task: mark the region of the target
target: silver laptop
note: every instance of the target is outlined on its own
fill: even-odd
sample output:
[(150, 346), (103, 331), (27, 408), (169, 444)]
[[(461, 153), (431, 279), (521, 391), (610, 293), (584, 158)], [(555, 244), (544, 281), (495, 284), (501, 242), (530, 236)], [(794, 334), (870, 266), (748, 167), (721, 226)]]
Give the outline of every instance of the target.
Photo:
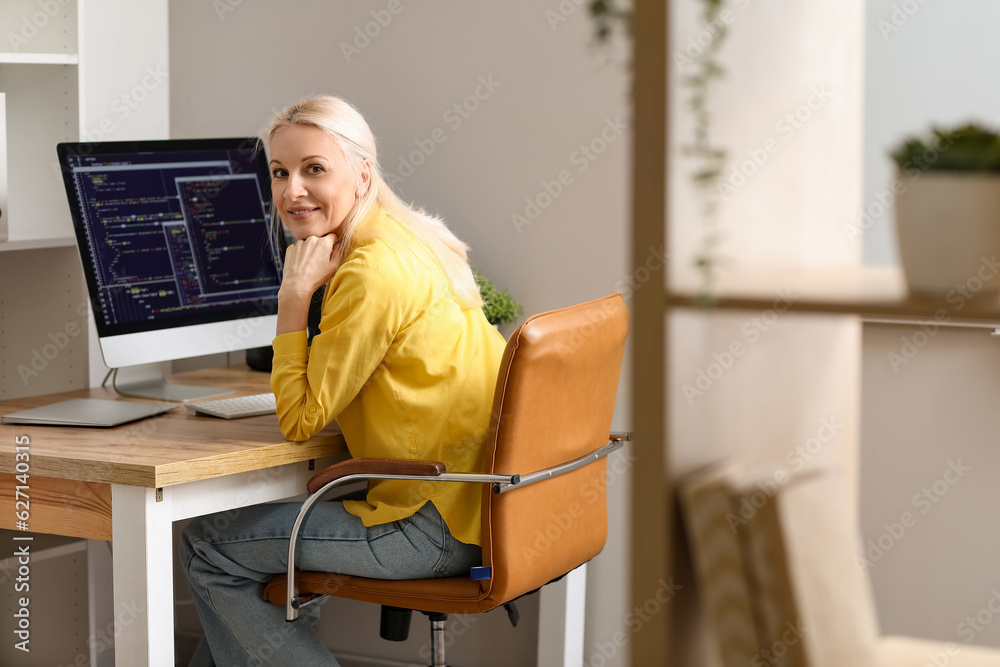
[(165, 413), (175, 409), (178, 404), (148, 403), (99, 399), (71, 399), (53, 404), (0, 416), (0, 421), (11, 424), (111, 427)]

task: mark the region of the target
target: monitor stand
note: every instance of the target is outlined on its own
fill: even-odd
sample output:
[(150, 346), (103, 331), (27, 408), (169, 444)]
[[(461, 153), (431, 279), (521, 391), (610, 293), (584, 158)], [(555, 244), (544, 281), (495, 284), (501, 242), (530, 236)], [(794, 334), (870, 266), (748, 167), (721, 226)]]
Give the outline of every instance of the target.
[(164, 377), (158, 374), (140, 373), (136, 376), (123, 379), (119, 377), (120, 368), (113, 370), (113, 387), (118, 394), (124, 397), (144, 398), (183, 403), (233, 394), (237, 390), (201, 386), (183, 385), (168, 383)]

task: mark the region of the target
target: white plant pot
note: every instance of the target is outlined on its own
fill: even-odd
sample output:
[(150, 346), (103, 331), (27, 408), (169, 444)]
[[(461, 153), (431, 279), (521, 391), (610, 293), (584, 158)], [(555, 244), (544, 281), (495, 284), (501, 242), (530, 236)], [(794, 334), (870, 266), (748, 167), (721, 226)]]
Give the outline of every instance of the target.
[(922, 173), (916, 180), (905, 182), (905, 189), (896, 198), (896, 226), (900, 258), (910, 292), (914, 294), (942, 296), (954, 291), (963, 291), (981, 297), (995, 297), (1000, 291), (997, 262), (1000, 257), (1000, 175), (970, 172), (931, 172)]

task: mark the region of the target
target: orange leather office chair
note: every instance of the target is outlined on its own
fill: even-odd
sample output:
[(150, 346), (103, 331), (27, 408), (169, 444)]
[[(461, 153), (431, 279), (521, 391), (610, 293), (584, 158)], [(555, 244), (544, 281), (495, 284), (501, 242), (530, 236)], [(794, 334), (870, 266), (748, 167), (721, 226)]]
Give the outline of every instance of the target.
[[(334, 465), (317, 474), (308, 484), (309, 495), (295, 523), (289, 548), (289, 573), (272, 579), (263, 596), (275, 605), (285, 605), (289, 622), (297, 618), (299, 609), (327, 595), (382, 604), (383, 638), (404, 640), (411, 610), (421, 611), (431, 617), (433, 667), (444, 667), (444, 628), (447, 614), (484, 613), (559, 578), (597, 555), (603, 549), (607, 532), (605, 456), (623, 446), (628, 434), (609, 434), (628, 327), (628, 311), (619, 293), (593, 301), (533, 316), (523, 323), (508, 341), (499, 372), (488, 439), (485, 471), (447, 472), (441, 462), (394, 460), (352, 459)], [(483, 567), (468, 576), (418, 580), (379, 580), (320, 572), (298, 572), (295, 568), (299, 530), (313, 505), (336, 485), (358, 480), (397, 479), (483, 483), (482, 524)], [(538, 532), (554, 537), (543, 551), (537, 548)], [(572, 526), (558, 525), (554, 517), (570, 516)]]

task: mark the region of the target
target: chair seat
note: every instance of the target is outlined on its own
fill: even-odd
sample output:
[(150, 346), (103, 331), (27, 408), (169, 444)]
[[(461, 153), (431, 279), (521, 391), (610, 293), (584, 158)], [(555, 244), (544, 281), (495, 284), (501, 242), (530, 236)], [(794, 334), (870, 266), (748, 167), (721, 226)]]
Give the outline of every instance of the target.
[(923, 667), (927, 665), (938, 665), (950, 667), (1000, 667), (1000, 650), (973, 646), (962, 643), (948, 643), (894, 636), (886, 636), (878, 642), (879, 667)]
[[(422, 611), (452, 614), (464, 614), (485, 613), (503, 602), (489, 599), (489, 580), (477, 581), (464, 576), (460, 577), (408, 580), (383, 580), (321, 572), (298, 572), (295, 579), (299, 582), (299, 592), (322, 594), (378, 604), (402, 607)], [(263, 599), (277, 605), (285, 605), (288, 576), (282, 575), (271, 580), (264, 590)]]

